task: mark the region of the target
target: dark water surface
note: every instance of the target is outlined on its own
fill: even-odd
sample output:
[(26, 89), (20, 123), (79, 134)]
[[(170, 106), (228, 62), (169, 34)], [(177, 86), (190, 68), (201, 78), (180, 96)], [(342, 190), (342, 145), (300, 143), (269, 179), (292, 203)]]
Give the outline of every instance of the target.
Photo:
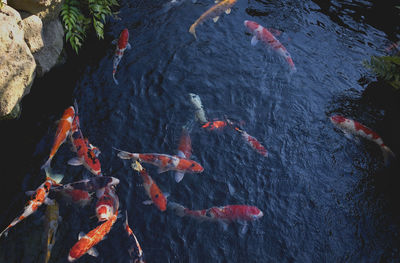
[[(100, 41), (91, 36), (77, 58), (71, 54), (66, 64), (55, 68), (47, 76), (36, 80), (31, 92), (23, 101), (21, 119), (1, 122), (4, 191), (0, 192), (0, 224), (3, 229), (20, 212), (27, 199), (23, 192), (34, 189), (43, 182), (44, 174), (39, 168), (47, 158), (56, 129), (56, 122), (67, 107), (78, 101), (82, 131), (101, 151), (100, 159), (104, 174), (119, 178), (118, 193), (122, 211), (128, 210), (130, 224), (139, 239), (148, 262), (400, 262), (400, 218), (397, 201), (400, 196), (397, 192), (399, 169), (396, 163), (384, 168), (380, 150), (376, 145), (365, 140), (357, 141), (348, 139), (330, 123), (328, 116), (338, 113), (357, 120), (381, 134), (386, 144), (399, 154), (398, 125), (384, 130), (386, 107), (378, 107), (362, 95), (366, 85), (359, 79), (372, 78), (361, 63), (374, 55), (385, 55), (385, 48), (397, 39), (399, 18), (393, 5), (363, 1), (239, 1), (233, 7), (230, 15), (223, 14), (217, 23), (209, 21), (197, 27), (197, 42), (188, 31), (190, 25), (212, 5), (212, 1), (199, 0), (195, 3), (181, 0), (173, 4), (166, 1), (127, 1), (121, 1), (119, 19), (110, 19), (106, 27), (105, 39)], [(199, 222), (189, 218), (180, 218), (170, 211), (160, 212), (154, 207), (141, 204), (147, 198), (139, 178), (127, 162), (119, 159), (113, 146), (133, 152), (176, 153), (182, 125), (194, 119), (194, 111), (187, 94), (194, 93), (201, 97), (207, 116), (210, 120), (226, 115), (242, 122), (245, 130), (258, 139), (269, 150), (269, 157), (265, 158), (255, 152), (234, 131), (207, 132), (194, 123), (191, 133), (194, 159), (203, 165), (204, 173), (188, 175), (177, 185), (172, 172), (157, 174), (155, 167), (144, 165), (163, 191), (170, 194), (169, 199), (192, 209), (202, 209), (230, 204), (247, 204), (259, 207), (265, 213), (262, 219), (246, 224), (230, 224), (226, 230), (217, 223)], [(43, 208), (10, 230), (8, 237), (0, 239), (0, 262), (43, 262)], [(86, 233), (97, 225), (93, 204), (83, 208), (60, 203), (62, 219), (50, 262), (67, 262), (68, 253), (81, 231)], [(261, 43), (254, 47), (250, 45), (251, 36), (243, 25), (243, 20), (252, 20), (262, 25), (283, 32), (278, 38), (291, 54), (297, 69), (297, 73), (291, 74), (285, 62)], [(97, 259), (86, 255), (76, 262), (129, 262), (128, 241), (122, 227), (124, 217), (119, 219), (106, 239), (97, 246), (100, 254)], [(65, 174), (64, 183), (71, 182), (91, 175), (82, 167), (67, 166), (67, 161), (74, 156), (67, 142), (59, 150), (52, 163), (54, 171)], [(125, 52), (117, 72), (118, 86), (112, 80), (112, 59), (115, 47), (111, 43), (125, 27), (129, 29), (132, 49)], [(377, 16), (388, 15), (380, 21)]]

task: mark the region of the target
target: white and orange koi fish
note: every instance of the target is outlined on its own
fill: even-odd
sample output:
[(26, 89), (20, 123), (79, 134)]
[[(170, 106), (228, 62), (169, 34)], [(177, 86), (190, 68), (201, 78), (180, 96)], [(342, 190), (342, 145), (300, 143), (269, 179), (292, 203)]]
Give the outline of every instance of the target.
[[(190, 134), (189, 136), (189, 131), (184, 127), (182, 127), (182, 132), (178, 148), (177, 156), (182, 157), (180, 158), (190, 159), (192, 152)], [(178, 184), (183, 178), (185, 173), (181, 172), (175, 172), (175, 179)]]
[(61, 145), (64, 143), (67, 137), (71, 130), (73, 121), (75, 114), (75, 112), (74, 107), (71, 106), (65, 110), (59, 122), (58, 126), (54, 140), (53, 146), (52, 146), (48, 160), (45, 163), (41, 168), (42, 169), (48, 169), (50, 166), (51, 161)]
[(253, 46), (257, 44), (259, 40), (263, 41), (265, 44), (271, 47), (280, 55), (286, 60), (289, 65), (292, 72), (296, 72), (296, 68), (294, 63), (289, 53), (285, 47), (279, 42), (279, 40), (274, 37), (272, 33), (262, 26), (257, 23), (253, 21), (245, 20), (244, 25), (251, 31), (254, 36), (251, 40), (251, 45), (254, 45)]
[[(135, 235), (132, 230), (129, 226), (128, 221), (128, 215), (126, 210), (125, 213), (125, 218), (124, 227), (129, 237), (133, 237), (135, 244), (131, 246), (127, 253), (129, 253), (132, 260), (131, 263), (145, 263), (144, 258), (144, 254), (142, 249)], [(135, 252), (136, 250), (136, 254)]]
[(139, 160), (143, 162), (152, 164), (158, 167), (158, 172), (160, 173), (171, 170), (187, 173), (198, 173), (203, 172), (204, 168), (198, 163), (194, 161), (179, 157), (179, 156), (163, 154), (153, 153), (143, 153), (145, 154), (137, 153), (131, 153), (114, 148), (119, 151), (118, 157), (122, 159), (130, 159)]
[(50, 190), (52, 186), (58, 186), (62, 178), (58, 178), (57, 181), (53, 179), (50, 177), (46, 177), (46, 181), (39, 186), (35, 191), (31, 198), (26, 205), (24, 209), (24, 212), (18, 217), (13, 220), (0, 234), (0, 236), (7, 232), (10, 228), (14, 226), (21, 221), (38, 210), (38, 209), (43, 203), (47, 204), (51, 204), (55, 201), (49, 199), (48, 196)]
[(104, 239), (109, 232), (116, 221), (118, 214), (118, 209), (115, 214), (109, 219), (86, 234), (80, 233), (78, 242), (74, 244), (74, 246), (70, 249), (68, 257), (69, 263), (74, 261), (82, 256), (87, 253), (92, 256), (97, 257), (98, 253), (94, 246)]
[(115, 84), (119, 85), (118, 84), (118, 82), (115, 76), (117, 69), (118, 65), (122, 58), (126, 49), (131, 49), (131, 45), (128, 43), (129, 39), (129, 33), (128, 29), (124, 28), (119, 37), (118, 42), (115, 40), (114, 39), (113, 44), (117, 44), (113, 61), (113, 71), (112, 73)]
[(346, 134), (353, 134), (359, 136), (375, 143), (379, 146), (383, 154), (384, 160), (386, 165), (389, 164), (390, 160), (395, 158), (395, 154), (384, 144), (383, 140), (377, 133), (373, 131), (369, 128), (358, 122), (344, 117), (339, 115), (335, 115), (330, 117), (331, 122), (337, 127), (342, 130)]
[(110, 186), (104, 187), (104, 191), (97, 201), (95, 206), (96, 214), (97, 217), (99, 222), (109, 220), (116, 212), (119, 208), (119, 199), (117, 193), (116, 195), (115, 186)]
[(197, 39), (196, 33), (195, 30), (198, 25), (203, 23), (206, 19), (213, 18), (214, 22), (217, 22), (219, 18), (219, 15), (224, 12), (228, 15), (231, 11), (231, 7), (235, 4), (237, 0), (223, 0), (213, 6), (200, 16), (190, 27), (189, 32)]

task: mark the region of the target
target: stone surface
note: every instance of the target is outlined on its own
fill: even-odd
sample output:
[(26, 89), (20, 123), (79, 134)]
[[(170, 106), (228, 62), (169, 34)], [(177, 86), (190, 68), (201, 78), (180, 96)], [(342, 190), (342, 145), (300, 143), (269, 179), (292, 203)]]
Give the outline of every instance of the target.
[(29, 14), (30, 13), (21, 12), (23, 31), (24, 29), (24, 37), (25, 41), (30, 49), (31, 52), (34, 53), (38, 51), (44, 47), (42, 32), (43, 26), (42, 21), (38, 16)]
[(10, 114), (11, 112), (21, 100), (23, 96), (29, 93), (35, 74), (36, 63), (24, 39), (24, 34), (21, 17), (17, 11), (10, 7), (5, 5), (0, 12), (0, 117)]
[(25, 11), (29, 13), (33, 14), (37, 16), (43, 20), (52, 20), (58, 18), (64, 0), (8, 0), (8, 4), (14, 8), (20, 11)]

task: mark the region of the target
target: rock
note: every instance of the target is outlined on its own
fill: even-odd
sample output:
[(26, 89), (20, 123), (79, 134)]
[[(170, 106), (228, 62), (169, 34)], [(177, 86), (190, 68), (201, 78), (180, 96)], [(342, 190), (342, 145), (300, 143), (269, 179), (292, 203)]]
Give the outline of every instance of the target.
[(0, 117), (10, 114), (11, 112), (21, 100), (23, 96), (29, 93), (35, 74), (36, 63), (24, 39), (24, 34), (21, 17), (17, 11), (10, 7), (5, 5), (0, 12)]
[(53, 20), (57, 18), (61, 10), (62, 5), (65, 0), (8, 0), (8, 5), (9, 5), (18, 10), (22, 10), (35, 15), (39, 17), (40, 19), (45, 20)]
[(42, 32), (43, 26), (42, 21), (38, 16), (29, 14), (30, 13), (21, 12), (23, 31), (24, 29), (24, 38), (31, 52), (33, 53), (37, 52), (44, 47)]

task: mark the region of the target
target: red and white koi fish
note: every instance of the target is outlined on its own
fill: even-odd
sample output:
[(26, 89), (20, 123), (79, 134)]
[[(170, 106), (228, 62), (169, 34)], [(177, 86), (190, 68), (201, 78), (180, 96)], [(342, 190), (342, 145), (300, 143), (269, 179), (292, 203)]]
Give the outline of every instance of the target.
[(197, 25), (201, 24), (206, 20), (212, 17), (215, 23), (219, 19), (219, 15), (224, 12), (228, 15), (231, 11), (231, 7), (235, 4), (237, 0), (223, 0), (213, 6), (201, 15), (191, 26), (189, 30), (189, 31), (197, 40), (197, 37), (195, 31)]
[[(128, 221), (128, 215), (126, 210), (125, 212), (125, 217), (124, 227), (129, 237), (133, 237), (135, 243), (128, 251), (132, 260), (131, 262), (134, 263), (145, 263), (144, 258), (144, 254), (138, 241), (135, 235), (132, 230), (129, 226)], [(135, 252), (136, 250), (136, 254)]]
[(158, 172), (160, 173), (171, 170), (187, 173), (198, 173), (203, 172), (204, 168), (198, 163), (192, 160), (190, 160), (173, 155), (162, 154), (154, 153), (143, 153), (145, 154), (137, 153), (131, 153), (114, 148), (119, 151), (118, 157), (122, 159), (130, 159), (139, 160), (143, 162), (152, 164), (158, 167)]
[(48, 159), (45, 163), (41, 168), (41, 169), (45, 169), (50, 167), (50, 165), (51, 161), (59, 148), (65, 141), (69, 133), (70, 133), (75, 113), (74, 107), (71, 106), (65, 110), (59, 122), (55, 136), (54, 142)]
[(255, 150), (260, 154), (264, 156), (264, 157), (268, 157), (268, 153), (265, 147), (254, 137), (250, 135), (245, 131), (237, 127), (233, 122), (228, 119), (227, 118), (227, 122), (233, 129), (241, 134), (243, 139)]
[(76, 166), (82, 165), (92, 173), (95, 175), (102, 175), (101, 168), (101, 164), (98, 158), (100, 152), (97, 147), (95, 147), (88, 142), (88, 139), (83, 136), (80, 126), (77, 105), (75, 102), (76, 111), (77, 113), (73, 121), (72, 131), (73, 131), (70, 137), (72, 146), (73, 146), (73, 150), (77, 153), (77, 157), (73, 158), (68, 161), (68, 164)]
[(177, 203), (169, 202), (169, 207), (174, 210), (177, 215), (181, 217), (185, 216), (189, 216), (203, 220), (218, 221), (220, 220), (228, 222), (236, 221), (240, 220), (245, 221), (250, 221), (259, 219), (263, 216), (263, 212), (255, 206), (241, 205), (229, 205), (221, 207), (214, 207), (202, 210), (191, 210)]
[(74, 261), (82, 256), (87, 253), (90, 255), (97, 257), (98, 253), (94, 246), (98, 244), (109, 232), (116, 221), (118, 214), (118, 210), (111, 218), (95, 228), (85, 235), (82, 233), (80, 233), (78, 242), (74, 244), (74, 246), (70, 249), (68, 257), (69, 263)]
[(257, 23), (253, 21), (246, 20), (245, 19), (244, 24), (252, 33), (254, 35), (252, 39), (251, 38), (251, 43), (253, 46), (257, 44), (259, 40), (263, 41), (266, 44), (271, 47), (280, 55), (286, 60), (290, 67), (293, 73), (297, 70), (292, 59), (289, 53), (283, 45), (275, 38), (271, 32), (270, 32), (265, 28)]
[(201, 128), (207, 129), (210, 130), (221, 130), (225, 127), (227, 126), (227, 122), (218, 120), (216, 120), (214, 121), (208, 122), (201, 126)]
[(128, 43), (129, 39), (129, 33), (128, 29), (125, 28), (120, 34), (118, 41), (116, 40), (113, 41), (113, 44), (117, 44), (113, 61), (113, 71), (112, 73), (114, 81), (118, 86), (118, 82), (115, 76), (117, 69), (118, 65), (122, 58), (126, 49), (131, 49), (131, 45)]
[(114, 186), (108, 186), (104, 188), (104, 192), (103, 193), (100, 197), (96, 204), (96, 215), (97, 217), (99, 222), (109, 220), (116, 212), (119, 208), (119, 199), (116, 193)]
[(51, 204), (55, 201), (49, 199), (48, 196), (50, 190), (52, 186), (58, 186), (62, 178), (56, 181), (50, 177), (46, 177), (46, 178), (45, 182), (40, 185), (35, 191), (31, 198), (27, 203), (24, 209), (24, 212), (18, 217), (13, 220), (0, 234), (0, 236), (7, 232), (10, 228), (14, 226), (21, 221), (38, 210), (38, 209), (43, 203), (47, 204)]
[[(182, 132), (178, 148), (178, 151), (177, 156), (182, 157), (180, 158), (190, 159), (192, 153), (191, 142), (190, 136), (188, 130), (184, 127), (182, 127)], [(175, 172), (175, 179), (178, 184), (183, 178), (185, 173), (181, 172)]]
[(339, 115), (335, 115), (330, 117), (331, 122), (337, 127), (342, 130), (346, 134), (353, 134), (359, 136), (375, 143), (379, 146), (382, 151), (385, 163), (388, 164), (391, 159), (395, 158), (395, 154), (384, 144), (383, 140), (377, 133), (373, 131), (369, 128), (358, 122), (344, 117)]
[(143, 182), (143, 186), (145, 190), (146, 193), (151, 200), (147, 200), (142, 203), (146, 205), (153, 204), (162, 212), (166, 210), (167, 204), (167, 197), (165, 196), (157, 185), (151, 177), (138, 161), (134, 161), (131, 165), (133, 169), (139, 172), (142, 178)]

